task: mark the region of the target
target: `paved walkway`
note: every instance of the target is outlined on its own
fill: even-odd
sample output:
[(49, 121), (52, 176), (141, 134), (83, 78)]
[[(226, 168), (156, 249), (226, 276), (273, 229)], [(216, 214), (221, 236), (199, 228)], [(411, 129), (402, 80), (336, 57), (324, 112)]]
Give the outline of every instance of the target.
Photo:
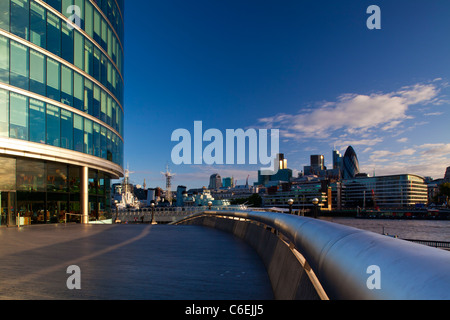
[[(0, 228), (0, 299), (18, 299), (31, 300), (37, 299), (142, 300), (265, 300), (274, 298), (265, 268), (256, 253), (242, 241), (224, 232), (199, 226), (139, 225), (71, 225), (55, 225), (35, 226), (20, 228)], [(72, 265), (78, 265), (81, 271), (81, 290), (68, 290), (66, 283), (71, 274), (67, 274), (67, 268)]]

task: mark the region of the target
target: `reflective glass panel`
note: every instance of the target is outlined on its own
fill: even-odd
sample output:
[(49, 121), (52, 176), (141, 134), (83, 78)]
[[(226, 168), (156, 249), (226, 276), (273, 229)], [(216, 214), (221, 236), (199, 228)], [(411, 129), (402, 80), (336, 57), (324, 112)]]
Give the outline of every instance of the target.
[(9, 58), (10, 52), (9, 43), (9, 39), (5, 37), (0, 35), (0, 81), (8, 84), (9, 82)]
[(45, 116), (45, 103), (34, 99), (30, 99), (29, 104), (29, 111), (30, 121), (29, 128), (30, 126), (29, 139), (30, 141), (45, 144), (45, 132), (46, 126), (45, 121), (46, 117)]
[(28, 90), (29, 64), (29, 51), (28, 47), (14, 41), (11, 41), (10, 61), (10, 84), (23, 89)]
[(24, 39), (28, 40), (29, 34), (29, 0), (12, 0), (10, 9), (11, 15), (10, 13), (11, 33), (12, 33)]
[(62, 109), (61, 110), (61, 143), (61, 147), (68, 149), (73, 149), (73, 116), (72, 112)]
[(46, 140), (47, 144), (58, 147), (60, 146), (60, 134), (61, 136), (60, 127), (61, 123), (60, 116), (60, 110), (58, 107), (47, 104), (46, 113), (46, 121), (47, 125), (46, 130), (46, 136), (47, 134)]
[(9, 92), (6, 90), (0, 89), (0, 136), (4, 137), (8, 137), (9, 133)]
[(46, 62), (44, 55), (38, 52), (31, 49), (30, 52), (30, 91), (31, 91), (44, 96), (46, 95), (46, 75), (45, 77), (46, 66), (45, 62)]
[(30, 41), (35, 44), (43, 48), (46, 48), (46, 11), (43, 7), (36, 3), (33, 0), (30, 4)]
[(13, 92), (10, 92), (10, 137), (17, 139), (28, 140), (28, 98)]
[(83, 117), (80, 116), (76, 114), (74, 114), (74, 122), (73, 128), (74, 128), (73, 132), (74, 148), (75, 151), (84, 152), (84, 124)]

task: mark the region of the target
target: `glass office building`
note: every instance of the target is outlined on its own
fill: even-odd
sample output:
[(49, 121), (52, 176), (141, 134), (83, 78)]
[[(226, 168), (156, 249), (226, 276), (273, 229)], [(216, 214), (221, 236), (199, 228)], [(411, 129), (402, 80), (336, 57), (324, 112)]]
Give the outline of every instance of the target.
[(428, 204), (428, 192), (427, 185), (424, 178), (420, 176), (412, 174), (401, 174), (399, 175), (369, 177), (358, 177), (351, 179), (343, 180), (343, 197), (347, 207), (362, 207), (367, 206), (371, 207), (398, 208), (408, 208), (413, 207), (418, 204)]
[(87, 223), (89, 219), (101, 219), (110, 213), (110, 180), (123, 177), (123, 120), (124, 56), (123, 39), (124, 31), (123, 18), (124, 0), (0, 0), (0, 170), (1, 226), (21, 224), (52, 223), (63, 221), (67, 213), (80, 215), (82, 223)]

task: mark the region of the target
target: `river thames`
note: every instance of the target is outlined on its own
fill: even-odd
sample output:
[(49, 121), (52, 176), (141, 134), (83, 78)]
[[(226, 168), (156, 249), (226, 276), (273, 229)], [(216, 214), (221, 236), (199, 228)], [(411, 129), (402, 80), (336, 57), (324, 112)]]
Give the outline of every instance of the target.
[(395, 219), (364, 219), (336, 217), (321, 217), (320, 219), (353, 227), (381, 234), (384, 233), (406, 239), (440, 241), (450, 241), (450, 220), (417, 220)]

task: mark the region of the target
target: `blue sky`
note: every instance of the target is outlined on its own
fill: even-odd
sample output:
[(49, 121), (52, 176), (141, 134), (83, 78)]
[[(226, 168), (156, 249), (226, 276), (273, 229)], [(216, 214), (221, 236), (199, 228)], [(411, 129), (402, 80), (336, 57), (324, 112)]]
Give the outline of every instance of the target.
[[(211, 174), (217, 172), (223, 177), (232, 176), (242, 185), (250, 175), (250, 182), (256, 181), (258, 165), (173, 165), (170, 152), (177, 143), (171, 141), (172, 132), (182, 127), (193, 133), (194, 121), (202, 121), (204, 130), (214, 127), (224, 133), (226, 129), (253, 128), (281, 129), (280, 150), (288, 160), (288, 166), (296, 173), (308, 165), (310, 154), (324, 154), (327, 166), (332, 164), (331, 154), (334, 146), (343, 153), (348, 145), (353, 145), (363, 171), (378, 174), (413, 173), (440, 178), (450, 164), (450, 103), (448, 83), (450, 76), (450, 43), (448, 39), (450, 4), (448, 0), (345, 1), (263, 0), (178, 0), (148, 1), (126, 1), (125, 17), (125, 162), (133, 173), (129, 176), (134, 184), (142, 184), (145, 178), (148, 187), (165, 186), (162, 174), (167, 163), (175, 175), (173, 185), (185, 185), (191, 188), (207, 185)], [(381, 8), (381, 30), (370, 30), (366, 27), (367, 7), (374, 4)]]

